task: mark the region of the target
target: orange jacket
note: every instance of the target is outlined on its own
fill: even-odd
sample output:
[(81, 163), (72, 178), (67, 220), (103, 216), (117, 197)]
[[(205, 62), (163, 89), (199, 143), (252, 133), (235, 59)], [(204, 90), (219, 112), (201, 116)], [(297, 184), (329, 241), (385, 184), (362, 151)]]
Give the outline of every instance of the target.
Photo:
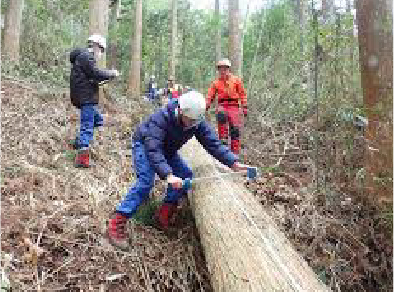
[(228, 78), (224, 79), (219, 78), (214, 81), (208, 91), (208, 95), (206, 101), (208, 110), (217, 95), (218, 99), (218, 105), (231, 106), (229, 105), (239, 106), (239, 101), (243, 109), (246, 114), (247, 108), (247, 99), (246, 92), (243, 86), (242, 81), (240, 78), (234, 75), (230, 74)]

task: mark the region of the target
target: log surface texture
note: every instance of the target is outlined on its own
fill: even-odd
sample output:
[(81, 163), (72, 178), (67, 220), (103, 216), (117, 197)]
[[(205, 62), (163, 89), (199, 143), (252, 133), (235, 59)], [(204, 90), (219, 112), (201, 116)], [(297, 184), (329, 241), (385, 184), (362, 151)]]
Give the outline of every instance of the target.
[[(291, 244), (253, 195), (242, 185), (242, 180), (232, 177), (209, 179), (198, 182), (193, 186), (193, 190), (189, 194), (189, 201), (195, 217), (197, 228), (198, 228), (213, 286), (215, 291), (238, 292), (256, 291), (261, 292), (289, 291), (306, 292), (331, 291), (318, 278), (302, 257), (295, 251)], [(181, 149), (182, 155), (193, 169), (195, 178), (218, 174), (217, 162), (210, 156), (194, 138)]]

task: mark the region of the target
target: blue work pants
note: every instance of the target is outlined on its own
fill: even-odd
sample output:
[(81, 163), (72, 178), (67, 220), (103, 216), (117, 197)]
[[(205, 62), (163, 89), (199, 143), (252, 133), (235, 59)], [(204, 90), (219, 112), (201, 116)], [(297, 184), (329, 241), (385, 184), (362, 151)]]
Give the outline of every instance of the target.
[[(133, 141), (132, 146), (133, 167), (137, 177), (137, 181), (133, 185), (128, 191), (126, 195), (119, 204), (116, 209), (117, 212), (122, 214), (129, 218), (137, 211), (139, 206), (146, 200), (148, 199), (150, 192), (154, 185), (155, 171), (148, 158), (147, 151), (142, 141)], [(174, 175), (183, 179), (192, 178), (192, 172), (183, 159), (177, 154), (167, 160), (168, 163), (172, 169)], [(173, 189), (174, 188), (168, 188), (164, 202), (167, 203), (177, 204), (181, 197), (186, 194), (186, 191)]]
[(87, 149), (89, 146), (91, 140), (93, 140), (94, 128), (98, 127), (103, 126), (103, 117), (100, 112), (97, 105), (93, 104), (89, 104), (81, 106), (80, 111), (80, 130), (76, 140), (76, 145), (78, 149)]

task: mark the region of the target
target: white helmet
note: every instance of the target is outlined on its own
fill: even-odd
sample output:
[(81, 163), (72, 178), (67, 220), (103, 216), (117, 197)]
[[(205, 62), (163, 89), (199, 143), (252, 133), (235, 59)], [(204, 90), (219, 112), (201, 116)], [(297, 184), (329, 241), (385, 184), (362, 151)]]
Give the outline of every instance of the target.
[(184, 94), (179, 97), (179, 105), (182, 112), (182, 114), (191, 119), (198, 120), (200, 120), (204, 118), (204, 116), (206, 108), (206, 102), (204, 96), (200, 93), (196, 91), (191, 91)]
[(231, 62), (227, 59), (223, 59), (219, 61), (218, 60), (217, 67), (231, 67)]
[(151, 79), (155, 79), (155, 75), (151, 75), (150, 78)]
[(101, 47), (105, 50), (106, 48), (106, 39), (102, 36), (98, 34), (92, 34), (88, 39), (88, 43), (95, 43)]

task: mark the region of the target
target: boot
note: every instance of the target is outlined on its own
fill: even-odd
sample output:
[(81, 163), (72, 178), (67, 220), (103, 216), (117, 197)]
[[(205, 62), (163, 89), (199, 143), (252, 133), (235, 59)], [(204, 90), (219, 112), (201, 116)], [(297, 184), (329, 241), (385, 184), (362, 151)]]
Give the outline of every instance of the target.
[(70, 150), (78, 150), (79, 148), (77, 143), (77, 139), (73, 140), (69, 140), (67, 143), (67, 149)]
[(228, 146), (228, 138), (224, 139), (222, 139), (220, 140), (223, 145)]
[(112, 217), (113, 218), (110, 218), (107, 232), (107, 236), (110, 243), (115, 246), (123, 250), (127, 250), (129, 246), (128, 240), (126, 232), (127, 217), (119, 213), (114, 213)]
[(239, 155), (240, 153), (240, 141), (235, 139), (232, 139), (231, 142), (231, 151), (234, 153), (232, 154)]
[(90, 167), (89, 160), (89, 151), (88, 149), (86, 150), (78, 150), (78, 152), (75, 159), (75, 167), (80, 168), (80, 167), (84, 168), (88, 168)]
[(163, 203), (161, 207), (157, 209), (154, 220), (155, 222), (156, 227), (161, 230), (166, 231), (169, 229), (171, 219), (174, 216), (177, 209), (177, 204), (171, 203)]

